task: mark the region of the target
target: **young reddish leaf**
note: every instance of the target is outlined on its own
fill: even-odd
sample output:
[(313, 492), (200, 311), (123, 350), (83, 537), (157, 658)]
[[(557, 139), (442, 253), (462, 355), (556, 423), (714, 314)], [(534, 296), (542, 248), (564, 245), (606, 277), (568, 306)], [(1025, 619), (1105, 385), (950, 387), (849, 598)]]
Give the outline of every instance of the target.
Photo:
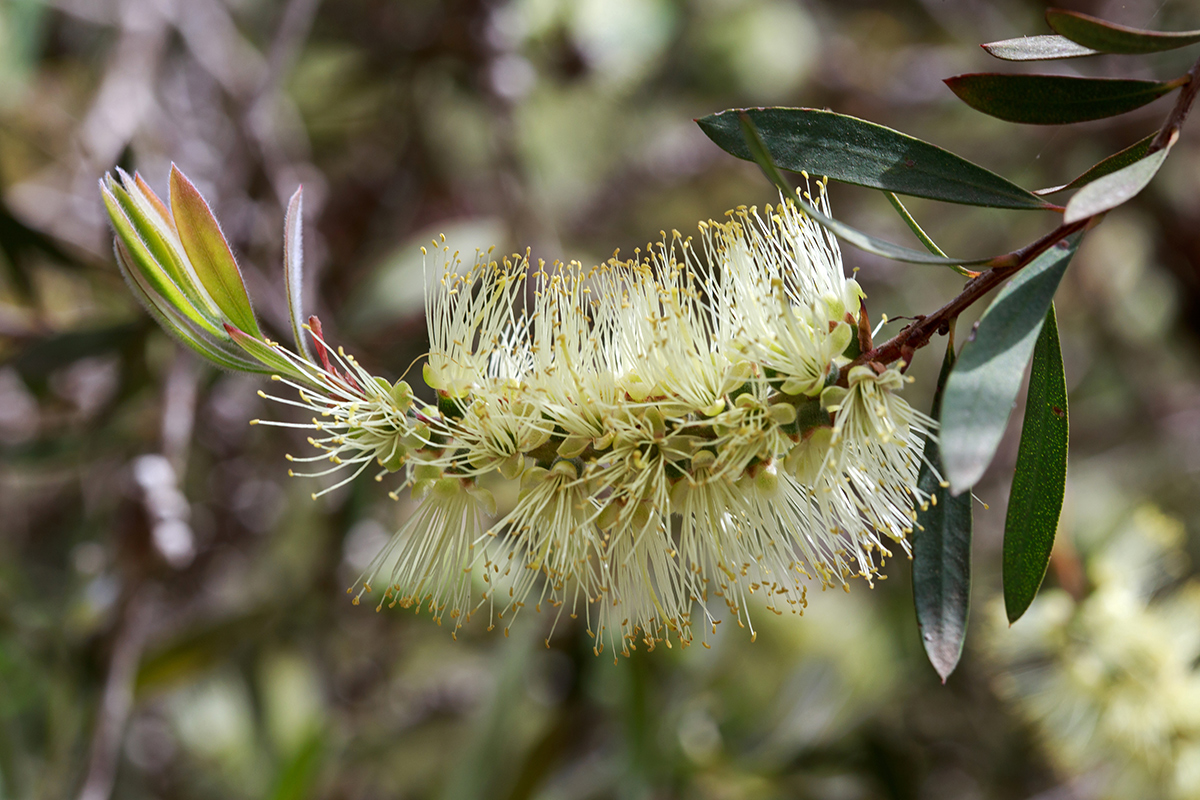
[(101, 180), (102, 197), (118, 239), (128, 255), (129, 265), (144, 278), (150, 291), (161, 297), (182, 315), (212, 335), (224, 338), (221, 330), (200, 311), (193, 306), (152, 254), (125, 213), (119, 200), (106, 184)]
[(738, 158), (753, 160), (739, 121), (743, 113), (754, 125), (778, 167), (851, 184), (954, 203), (1016, 209), (1048, 209), (1052, 205), (998, 175), (937, 146), (875, 123), (825, 110), (806, 108), (762, 108), (758, 109), (731, 109), (696, 120), (701, 129), (720, 147)]
[[(220, 311), (208, 296), (194, 281), (190, 266), (185, 263), (186, 256), (171, 227), (164, 225), (152, 203), (140, 195), (140, 191), (132, 180), (127, 180), (124, 187), (107, 177), (107, 184), (158, 265), (167, 275), (170, 281), (180, 290), (195, 309), (217, 327), (220, 323)], [(129, 177), (122, 172), (123, 179)]]
[(1034, 61), (1068, 59), (1096, 55), (1098, 51), (1079, 45), (1060, 35), (1035, 35), (982, 44), (981, 47), (992, 56), (1006, 61)]
[(178, 168), (172, 165), (170, 180), (170, 197), (172, 214), (183, 247), (200, 281), (218, 306), (235, 326), (256, 336), (261, 336), (238, 266), (217, 221), (203, 197)]
[(1046, 11), (1046, 18), (1051, 28), (1073, 42), (1100, 52), (1118, 54), (1144, 54), (1176, 49), (1200, 42), (1200, 31), (1159, 32), (1130, 27), (1110, 22), (1082, 13), (1051, 8)]
[(950, 89), (972, 108), (1006, 121), (1030, 124), (1066, 124), (1116, 116), (1145, 105), (1180, 86), (1185, 78), (1167, 82), (1046, 75), (974, 73), (956, 76), (945, 80)]
[(1106, 175), (1110, 174), (1143, 158), (1146, 154), (1150, 145), (1159, 134), (1155, 132), (1113, 155), (1102, 160), (1082, 174), (1068, 183), (1058, 186), (1037, 190), (1034, 193), (1040, 196), (1048, 195), (1080, 187)]
[(1070, 199), (1064, 214), (1064, 224), (1069, 224), (1112, 209), (1130, 200), (1144, 189), (1157, 173), (1168, 154), (1170, 148), (1166, 147), (1112, 173), (1087, 184)]
[(1035, 348), (1019, 450), (1006, 518), (1003, 548), (1003, 580), (1006, 611), (1010, 624), (1020, 618), (1031, 603), (1041, 584), (1049, 562), (1064, 499), (1069, 427), (1064, 370), (1054, 308), (1052, 304), (1047, 313)]

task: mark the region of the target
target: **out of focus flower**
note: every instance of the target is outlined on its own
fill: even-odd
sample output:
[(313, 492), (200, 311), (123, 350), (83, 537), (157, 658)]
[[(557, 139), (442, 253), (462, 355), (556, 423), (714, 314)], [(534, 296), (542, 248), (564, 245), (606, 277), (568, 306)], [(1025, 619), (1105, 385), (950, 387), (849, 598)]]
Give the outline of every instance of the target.
[[(867, 345), (859, 284), (845, 277), (835, 240), (791, 205), (731, 211), (726, 221), (701, 223), (698, 242), (676, 232), (627, 261), (614, 258), (599, 266), (530, 264), (526, 255), (495, 260), (483, 252), (466, 264), (442, 240), (426, 256), (430, 352), (423, 377), (438, 399), (431, 405), (416, 403), (408, 383), (375, 378), (339, 348), (329, 348), (315, 319), (304, 326), (291, 288), (295, 354), (266, 339), (256, 325), (235, 264), (205, 203), (176, 170), (169, 212), (137, 177), (105, 181), (104, 192), (117, 232), (117, 257), (138, 295), (165, 326), (211, 360), (238, 369), (247, 361), (298, 391), (298, 400), (272, 398), (314, 412), (312, 423), (264, 423), (311, 429), (316, 455), (299, 461), (328, 463), (308, 475), (347, 471), (343, 483), (375, 466), (400, 474), (420, 506), (354, 587), (355, 601), (369, 592), (385, 605), (424, 610), (457, 629), (478, 613), (506, 627), (526, 604), (584, 620), (597, 652), (693, 641), (693, 609), (706, 614), (705, 633), (716, 628), (708, 603), (721, 597), (738, 623), (752, 628), (746, 597), (761, 592), (774, 613), (803, 611), (808, 583), (846, 586), (850, 577), (873, 578), (892, 544), (906, 550), (915, 506), (927, 499), (915, 489), (920, 454), (934, 423), (897, 396), (906, 378), (879, 364), (852, 366), (846, 354)], [(299, 273), (298, 195), (289, 211), (286, 266), (292, 288)], [(518, 502), (503, 515), (481, 480), (519, 481)], [(302, 326), (311, 333), (316, 357), (305, 355)]]
[(1192, 580), (1172, 586), (1186, 566), (1183, 525), (1149, 506), (1138, 509), (1113, 538), (1088, 560), (1087, 574), (1094, 589), (1079, 602), (1062, 590), (1043, 590), (1019, 623), (1009, 630), (1000, 603), (993, 610), (986, 646), (1003, 670), (996, 687), (1036, 727), (1054, 761), (1066, 772), (1077, 777), (1080, 796), (1112, 800), (1138, 800), (1149, 797), (1178, 800), (1200, 797), (1200, 584)]

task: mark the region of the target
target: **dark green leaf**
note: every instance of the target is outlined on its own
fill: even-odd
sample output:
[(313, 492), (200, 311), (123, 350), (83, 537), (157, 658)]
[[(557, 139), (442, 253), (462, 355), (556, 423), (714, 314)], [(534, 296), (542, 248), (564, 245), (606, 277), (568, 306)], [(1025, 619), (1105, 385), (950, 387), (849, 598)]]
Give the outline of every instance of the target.
[(1112, 209), (1130, 200), (1144, 189), (1153, 178), (1166, 158), (1170, 148), (1168, 147), (1157, 151), (1129, 165), (1087, 184), (1073, 196), (1067, 205), (1064, 215), (1064, 224), (1069, 224)]
[(1048, 195), (1076, 188), (1116, 171), (1137, 161), (1144, 157), (1158, 133), (1156, 132), (1098, 163), (1070, 182), (1064, 185), (1038, 190), (1034, 193), (1040, 195)]
[(766, 108), (725, 111), (696, 120), (699, 127), (720, 147), (738, 158), (753, 160), (742, 133), (738, 114), (745, 113), (755, 125), (779, 168), (861, 186), (955, 203), (1017, 209), (1046, 209), (1050, 204), (1000, 176), (936, 146), (881, 125), (829, 111), (806, 108)]
[(906, 248), (869, 235), (827, 216), (799, 195), (782, 176), (748, 114), (742, 114), (739, 122), (743, 131), (747, 150), (763, 172), (780, 190), (783, 194), (814, 220), (844, 240), (864, 250), (895, 260), (913, 263), (953, 266), (964, 264), (992, 263), (996, 257), (970, 260), (948, 258)]
[(981, 47), (991, 55), (1002, 60), (1015, 61), (1033, 61), (1067, 59), (1095, 55), (1099, 52), (1077, 44), (1062, 36), (1055, 35), (1028, 36), (982, 44)]
[(1178, 80), (1169, 82), (1078, 77), (1071, 76), (976, 73), (956, 76), (944, 81), (954, 93), (976, 110), (1010, 122), (1033, 124), (1066, 124), (1110, 117), (1125, 113), (1149, 103), (1181, 85)]
[[(924, 459), (918, 478), (918, 489), (930, 498), (918, 509), (913, 544), (912, 576), (915, 607), (923, 644), (929, 659), (943, 681), (953, 672), (961, 656), (968, 621), (971, 583), (972, 497), (969, 491), (953, 497), (936, 473), (942, 470), (937, 441), (931, 437), (925, 442)], [(950, 334), (930, 416), (938, 417), (945, 385), (955, 361), (953, 335)]]
[(1053, 304), (1047, 313), (1035, 348), (1019, 450), (1006, 519), (1003, 552), (1003, 576), (1005, 607), (1010, 624), (1021, 617), (1038, 591), (1048, 566), (1064, 499), (1068, 443), (1068, 412), (1064, 370)]
[(1118, 54), (1144, 54), (1176, 49), (1200, 42), (1200, 31), (1158, 32), (1120, 25), (1081, 13), (1051, 8), (1046, 11), (1046, 19), (1052, 29), (1074, 42), (1097, 51)]
[(1017, 274), (1013, 281), (1004, 287), (980, 320), (977, 329), (968, 339), (946, 386), (941, 415), (940, 445), (945, 474), (955, 495), (964, 492), (978, 481), (991, 461), (1000, 442), (1045, 316), (1061, 278), (1083, 235), (1074, 234), (1045, 252)]

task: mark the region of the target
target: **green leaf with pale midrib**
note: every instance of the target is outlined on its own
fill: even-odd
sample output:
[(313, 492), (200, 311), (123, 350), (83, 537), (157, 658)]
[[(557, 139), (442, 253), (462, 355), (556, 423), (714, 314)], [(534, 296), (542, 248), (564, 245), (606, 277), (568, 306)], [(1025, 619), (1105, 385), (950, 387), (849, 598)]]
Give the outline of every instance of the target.
[(1097, 55), (1098, 51), (1082, 46), (1060, 35), (1035, 35), (981, 44), (981, 47), (992, 56), (1006, 61), (1035, 61), (1069, 59)]
[(1046, 11), (1046, 19), (1051, 28), (1066, 38), (1082, 46), (1098, 51), (1115, 54), (1144, 54), (1165, 51), (1184, 47), (1200, 42), (1200, 31), (1161, 32), (1135, 28), (1114, 23), (1081, 13), (1052, 8)]
[(1178, 82), (1165, 82), (1050, 75), (1033, 75), (990, 73), (975, 73), (956, 76), (945, 80), (950, 89), (972, 108), (1006, 121), (1029, 124), (1067, 124), (1110, 117), (1125, 113), (1147, 104), (1178, 87)]
[(963, 264), (993, 263), (994, 257), (972, 260), (956, 259), (925, 253), (907, 248), (873, 237), (825, 215), (792, 188), (784, 179), (750, 117), (743, 112), (738, 119), (747, 149), (766, 177), (773, 182), (782, 193), (807, 215), (839, 237), (867, 251), (895, 260), (913, 263), (932, 264), (956, 267)]
[(1130, 200), (1144, 189), (1154, 177), (1168, 155), (1169, 148), (1163, 148), (1129, 165), (1087, 184), (1070, 199), (1064, 214), (1064, 224), (1070, 224), (1110, 210)]
[(1020, 618), (1030, 605), (1041, 584), (1048, 566), (1064, 499), (1069, 427), (1065, 375), (1053, 304), (1047, 313), (1035, 347), (1018, 456), (1006, 518), (1003, 551), (1003, 581), (1006, 612), (1010, 623)]
[[(971, 584), (972, 499), (969, 492), (954, 496), (941, 483), (936, 473), (942, 470), (937, 440), (930, 438), (925, 442), (924, 459), (918, 477), (918, 489), (932, 498), (918, 509), (913, 541), (912, 577), (915, 607), (923, 644), (929, 660), (943, 681), (953, 672), (961, 656), (968, 622)], [(935, 394), (931, 416), (938, 418), (945, 384), (955, 361), (952, 335), (949, 340)]]
[(1012, 282), (1004, 287), (979, 321), (977, 329), (967, 341), (947, 382), (941, 413), (941, 455), (951, 489), (956, 494), (966, 491), (978, 481), (991, 461), (1001, 440), (1044, 318), (1063, 274), (1083, 235), (1075, 234), (1041, 255), (1016, 275)]
[(1047, 209), (1050, 204), (998, 175), (937, 146), (880, 125), (830, 111), (806, 108), (764, 108), (756, 109), (732, 109), (698, 119), (697, 124), (719, 146), (736, 157), (754, 161), (742, 135), (738, 114), (747, 113), (780, 168), (829, 178), (836, 181), (952, 203), (1019, 209)]

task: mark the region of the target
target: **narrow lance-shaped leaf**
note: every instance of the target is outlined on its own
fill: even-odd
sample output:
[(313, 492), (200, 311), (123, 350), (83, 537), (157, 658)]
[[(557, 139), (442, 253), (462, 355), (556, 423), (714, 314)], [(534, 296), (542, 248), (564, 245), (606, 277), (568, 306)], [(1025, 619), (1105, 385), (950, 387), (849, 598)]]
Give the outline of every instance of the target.
[(182, 292), (196, 312), (204, 316), (214, 326), (220, 326), (220, 312), (191, 278), (188, 267), (183, 263), (183, 254), (177, 242), (173, 240), (158, 214), (158, 210), (149, 198), (140, 195), (140, 188), (122, 172), (118, 171), (126, 181), (124, 188), (110, 177), (106, 177), (106, 182), (158, 265), (166, 274), (171, 283)]
[(1165, 147), (1125, 167), (1085, 185), (1069, 201), (1064, 214), (1064, 224), (1070, 224), (1104, 212), (1123, 204), (1141, 192), (1153, 178), (1166, 158), (1170, 148)]
[(239, 268), (216, 219), (203, 197), (185, 176), (173, 164), (170, 176), (170, 205), (182, 245), (202, 284), (221, 310), (236, 327), (255, 336), (261, 335)]
[(1155, 132), (1124, 149), (1110, 156), (1099, 162), (1082, 174), (1068, 183), (1063, 185), (1036, 190), (1034, 194), (1043, 195), (1048, 195), (1080, 187), (1106, 175), (1110, 174), (1143, 158), (1148, 151), (1151, 144), (1159, 134)]
[(981, 47), (992, 56), (1006, 61), (1034, 61), (1067, 59), (1097, 55), (1098, 51), (1082, 46), (1060, 35), (1035, 35), (982, 44)]
[[(945, 253), (936, 245), (908, 210), (896, 194), (891, 192), (884, 193), (902, 219), (922, 244), (933, 254), (940, 257), (945, 257)], [(974, 277), (980, 273), (969, 271), (961, 266), (956, 265), (951, 267), (957, 272), (965, 277)]]
[(140, 190), (142, 194), (165, 225), (173, 228), (174, 221), (170, 211), (158, 196), (136, 171), (133, 177), (135, 186)]
[(864, 250), (891, 259), (904, 262), (955, 267), (964, 264), (992, 264), (1006, 256), (972, 259), (959, 259), (943, 257), (903, 247), (869, 235), (827, 216), (800, 196), (786, 181), (780, 173), (748, 114), (743, 114), (740, 119), (748, 152), (763, 172), (780, 190), (783, 194), (814, 220), (842, 239)]
[(1144, 54), (1176, 49), (1200, 42), (1200, 31), (1161, 32), (1135, 28), (1110, 22), (1082, 13), (1051, 8), (1046, 11), (1046, 19), (1052, 29), (1074, 42), (1097, 51), (1116, 54)]
[(118, 199), (103, 181), (100, 183), (103, 201), (119, 240), (129, 257), (129, 267), (143, 277), (149, 289), (182, 315), (212, 335), (223, 338), (223, 333), (187, 300), (181, 289), (175, 285), (147, 247), (126, 215)]
[(1006, 612), (1010, 623), (1020, 618), (1030, 605), (1042, 582), (1050, 559), (1064, 498), (1068, 443), (1068, 412), (1064, 368), (1053, 304), (1047, 313), (1035, 347), (1020, 445), (1006, 519), (1003, 549), (1003, 581)]
[(265, 367), (279, 374), (310, 383), (311, 379), (279, 352), (275, 346), (250, 335), (227, 323), (224, 327), (234, 342)]
[(1180, 86), (1187, 78), (1165, 82), (1049, 75), (975, 73), (956, 76), (945, 80), (950, 89), (972, 108), (1006, 121), (1031, 124), (1067, 124), (1116, 116), (1145, 105)]
[(941, 414), (941, 456), (953, 494), (964, 492), (976, 483), (989, 465), (1001, 440), (1044, 318), (1063, 274), (1083, 235), (1074, 234), (1043, 253), (1020, 272), (999, 294), (980, 320), (976, 331), (969, 337), (947, 382)]
[(222, 368), (236, 371), (257, 372), (264, 373), (268, 371), (241, 353), (231, 354), (221, 349), (219, 342), (210, 334), (197, 330), (195, 325), (154, 291), (132, 261), (132, 257), (119, 237), (115, 242), (114, 247), (117, 264), (131, 291), (159, 326), (202, 357)]
[(812, 108), (764, 108), (756, 109), (731, 109), (696, 120), (701, 129), (720, 147), (738, 158), (754, 160), (741, 129), (740, 115), (748, 115), (779, 168), (831, 178), (836, 181), (953, 203), (1016, 209), (1047, 209), (1053, 206), (993, 172), (934, 145), (889, 128), (854, 117)]
[[(968, 492), (953, 497), (938, 475), (942, 468), (937, 440), (926, 439), (923, 462), (918, 477), (918, 489), (930, 498), (918, 509), (913, 544), (912, 576), (915, 607), (923, 644), (929, 659), (944, 683), (959, 661), (965, 639), (969, 612), (971, 579), (972, 495)], [(945, 384), (955, 362), (953, 327), (951, 329), (930, 415), (935, 418), (939, 415)]]
[(298, 353), (312, 361), (312, 356), (303, 332), (302, 292), (303, 286), (303, 248), (302, 231), (303, 223), (302, 188), (298, 188), (290, 199), (285, 218), (284, 249), (284, 269), (290, 321)]

